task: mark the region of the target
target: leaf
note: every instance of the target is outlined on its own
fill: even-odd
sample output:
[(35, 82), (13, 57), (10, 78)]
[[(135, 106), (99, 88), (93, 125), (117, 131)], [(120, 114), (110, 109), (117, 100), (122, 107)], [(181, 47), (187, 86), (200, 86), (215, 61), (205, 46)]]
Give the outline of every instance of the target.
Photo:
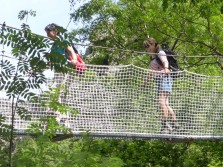
[(36, 66), (40, 60), (38, 57), (35, 57), (31, 59), (30, 64), (32, 68)]
[(220, 10), (221, 12), (222, 15), (223, 13), (223, 5), (222, 5)]
[(21, 119), (30, 120), (31, 120), (31, 115), (27, 114), (29, 113), (28, 110), (23, 107), (17, 107), (17, 111), (16, 111), (19, 115), (21, 118)]
[(18, 19), (21, 20), (23, 20), (24, 19), (27, 14), (28, 16), (28, 11), (24, 10), (21, 10), (18, 15)]

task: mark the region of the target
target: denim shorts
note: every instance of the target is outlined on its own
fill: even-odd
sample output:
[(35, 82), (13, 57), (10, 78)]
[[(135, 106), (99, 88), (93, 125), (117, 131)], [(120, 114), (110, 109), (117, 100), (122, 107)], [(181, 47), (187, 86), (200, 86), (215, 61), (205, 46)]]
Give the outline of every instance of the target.
[(156, 82), (158, 87), (158, 93), (162, 92), (160, 91), (164, 92), (162, 91), (166, 92), (171, 93), (172, 91), (173, 78), (169, 75), (165, 75), (167, 76), (161, 76), (158, 78), (156, 78)]

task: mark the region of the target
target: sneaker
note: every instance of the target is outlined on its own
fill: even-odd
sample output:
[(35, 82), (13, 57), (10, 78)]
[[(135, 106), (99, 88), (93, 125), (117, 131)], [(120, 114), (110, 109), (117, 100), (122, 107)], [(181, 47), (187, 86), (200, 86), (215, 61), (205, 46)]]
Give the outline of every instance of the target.
[(172, 129), (175, 130), (180, 130), (181, 128), (181, 127), (178, 123), (174, 122), (172, 122)]
[(173, 129), (172, 128), (168, 122), (167, 121), (163, 121), (162, 120), (160, 133), (163, 134), (171, 133)]
[(171, 131), (173, 130), (173, 127), (167, 122), (166, 121), (165, 125), (168, 130)]
[(161, 128), (160, 133), (161, 134), (169, 134), (171, 132), (166, 128)]

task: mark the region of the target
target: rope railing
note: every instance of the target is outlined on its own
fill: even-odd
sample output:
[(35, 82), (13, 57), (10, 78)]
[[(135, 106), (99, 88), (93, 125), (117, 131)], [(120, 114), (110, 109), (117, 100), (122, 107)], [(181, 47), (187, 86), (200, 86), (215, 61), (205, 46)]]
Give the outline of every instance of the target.
[[(76, 43), (74, 42), (75, 45), (80, 46), (87, 47), (91, 47), (101, 49), (105, 49), (111, 51), (115, 51), (126, 52), (131, 53), (136, 55), (137, 54), (141, 55), (148, 54), (147, 52), (135, 51), (136, 50), (126, 49), (117, 48), (102, 46), (98, 45), (86, 44)], [(211, 55), (204, 55), (206, 56), (198, 55), (191, 56), (179, 55), (173, 55), (176, 56), (179, 58), (184, 58), (182, 59), (189, 58), (211, 58), (215, 56)], [(22, 30), (17, 28), (8, 26), (5, 24), (0, 24), (0, 26), (5, 27), (9, 27), (7, 28), (13, 29), (18, 31), (22, 31)], [(33, 33), (32, 34), (34, 35), (45, 38), (49, 38), (48, 37)], [(152, 54), (148, 56), (154, 55)], [(169, 56), (171, 55), (166, 55)]]

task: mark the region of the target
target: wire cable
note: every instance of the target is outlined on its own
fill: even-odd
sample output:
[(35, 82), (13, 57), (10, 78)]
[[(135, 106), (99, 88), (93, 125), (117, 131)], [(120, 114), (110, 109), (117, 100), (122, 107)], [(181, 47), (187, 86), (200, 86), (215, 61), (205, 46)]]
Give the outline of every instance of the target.
[[(143, 55), (148, 54), (148, 52), (134, 51), (136, 50), (126, 49), (115, 48), (103, 46), (97, 45), (87, 44), (75, 43), (73, 44), (86, 47), (90, 47), (104, 49), (112, 51), (118, 51), (131, 53)], [(179, 55), (165, 55), (168, 56), (175, 56), (179, 58), (212, 58), (217, 56), (211, 55), (204, 56), (198, 55), (191, 56)], [(0, 26), (8, 27), (8, 28), (20, 31), (23, 31), (20, 29), (8, 26), (4, 24), (0, 24)], [(31, 34), (38, 36), (45, 38), (49, 38), (48, 37), (33, 33)], [(157, 53), (152, 53), (148, 56), (151, 56)], [(67, 28), (68, 26), (71, 23), (68, 23)]]

